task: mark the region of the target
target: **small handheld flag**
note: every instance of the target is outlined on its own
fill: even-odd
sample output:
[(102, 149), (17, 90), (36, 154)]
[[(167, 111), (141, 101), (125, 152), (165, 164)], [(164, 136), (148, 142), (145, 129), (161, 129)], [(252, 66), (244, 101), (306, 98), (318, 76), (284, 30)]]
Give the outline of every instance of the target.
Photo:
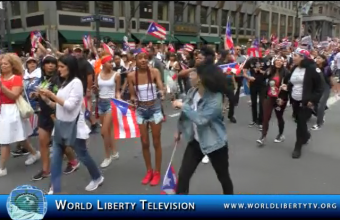
[(121, 100), (116, 99), (112, 99), (111, 103), (112, 111), (112, 116), (114, 131), (114, 138), (116, 139), (135, 138), (140, 137), (140, 133), (138, 124), (137, 123), (137, 119), (135, 111), (131, 109), (131, 108), (130, 104)]

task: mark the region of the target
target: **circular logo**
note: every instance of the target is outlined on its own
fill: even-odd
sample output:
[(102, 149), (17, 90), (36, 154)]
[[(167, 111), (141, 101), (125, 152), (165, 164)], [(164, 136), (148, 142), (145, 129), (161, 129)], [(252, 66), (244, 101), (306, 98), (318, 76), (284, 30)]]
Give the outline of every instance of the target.
[(7, 210), (9, 215), (12, 220), (39, 220), (43, 219), (47, 211), (47, 201), (43, 191), (36, 187), (29, 185), (22, 185), (12, 190), (7, 200), (7, 205), (6, 203)]

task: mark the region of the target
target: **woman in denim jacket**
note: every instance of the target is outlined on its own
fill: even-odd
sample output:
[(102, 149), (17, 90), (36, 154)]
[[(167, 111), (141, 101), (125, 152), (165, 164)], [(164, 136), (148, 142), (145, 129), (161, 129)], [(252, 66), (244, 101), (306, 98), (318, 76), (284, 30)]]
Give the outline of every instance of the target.
[(229, 174), (228, 147), (226, 129), (223, 120), (222, 110), (223, 108), (223, 95), (227, 92), (226, 79), (219, 67), (213, 64), (215, 54), (210, 48), (202, 48), (198, 57), (204, 58), (204, 62), (197, 67), (197, 72), (190, 72), (190, 80), (193, 87), (189, 91), (184, 101), (177, 100), (173, 102), (173, 107), (182, 109), (178, 124), (178, 132), (175, 137), (176, 141), (179, 141), (181, 133), (189, 141), (184, 154), (178, 178), (177, 194), (189, 194), (189, 183), (191, 178), (202, 158), (206, 155), (210, 158), (213, 167), (222, 185), (224, 194), (233, 194), (233, 185)]

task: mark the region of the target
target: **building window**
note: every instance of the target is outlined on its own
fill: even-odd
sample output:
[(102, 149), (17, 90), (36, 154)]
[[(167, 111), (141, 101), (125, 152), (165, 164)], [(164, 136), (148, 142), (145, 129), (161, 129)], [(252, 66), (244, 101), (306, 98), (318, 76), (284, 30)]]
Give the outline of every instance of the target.
[(37, 16), (26, 17), (26, 21), (27, 27), (41, 26), (44, 25), (44, 15), (35, 15)]
[(183, 15), (184, 3), (177, 2), (175, 3), (175, 7), (174, 11), (175, 9), (174, 16), (175, 22), (183, 22)]
[(239, 27), (243, 27), (244, 25), (244, 15), (246, 14), (242, 13), (239, 13)]
[(19, 18), (15, 19), (10, 20), (10, 27), (13, 29), (17, 29), (22, 28), (22, 26), (21, 19)]
[[(269, 13), (265, 11), (262, 11), (261, 14), (261, 24), (269, 24)], [(272, 20), (274, 25), (275, 23), (274, 14), (276, 14), (276, 25), (278, 22), (278, 15), (277, 13), (273, 13), (273, 17)]]
[(97, 4), (96, 5), (98, 8), (99, 14), (106, 15), (113, 15), (113, 2), (111, 1), (96, 1)]
[(313, 13), (313, 8), (312, 6), (308, 12), (308, 15), (312, 15)]
[(151, 19), (152, 19), (152, 15), (153, 3), (152, 1), (140, 1), (140, 18)]
[(319, 14), (322, 14), (323, 12), (323, 7), (319, 7)]
[(207, 24), (208, 7), (201, 6), (200, 22), (202, 24)]
[(196, 11), (196, 6), (194, 5), (188, 5), (188, 22), (191, 23), (195, 23)]
[(71, 26), (78, 26), (87, 27), (91, 25), (91, 23), (89, 22), (81, 22), (81, 20), (82, 16), (77, 16), (69, 15), (59, 14), (59, 23), (60, 25)]
[(89, 13), (89, 1), (57, 1), (57, 10), (64, 11), (74, 12), (83, 13)]
[(233, 10), (230, 14), (229, 20), (230, 26), (235, 26), (236, 14), (235, 10), (234, 12)]
[[(278, 14), (276, 13), (272, 13), (272, 19), (271, 17), (272, 23), (273, 25), (277, 25), (278, 23)], [(261, 21), (262, 23), (262, 18)]]
[(222, 26), (226, 26), (228, 17), (228, 11), (226, 10), (222, 10), (222, 17), (221, 22), (222, 20)]
[(217, 9), (213, 8), (211, 12), (211, 25), (217, 25)]
[(168, 12), (169, 2), (167, 1), (158, 1), (158, 20), (168, 21)]
[(284, 2), (285, 6), (283, 7), (288, 8), (288, 2), (286, 1)]
[(39, 11), (39, 2), (37, 1), (28, 1), (26, 2), (27, 4), (27, 13), (34, 13)]
[(18, 1), (11, 1), (10, 4), (11, 2), (12, 16), (17, 16), (21, 15), (20, 4), (20, 2)]
[(247, 23), (246, 28), (249, 28), (250, 30), (251, 26), (251, 23), (252, 15), (247, 15), (247, 22), (246, 20)]
[[(124, 17), (125, 15), (125, 2), (123, 1), (119, 1), (119, 13), (120, 11), (119, 15), (120, 17)], [(111, 3), (113, 3), (112, 0)]]

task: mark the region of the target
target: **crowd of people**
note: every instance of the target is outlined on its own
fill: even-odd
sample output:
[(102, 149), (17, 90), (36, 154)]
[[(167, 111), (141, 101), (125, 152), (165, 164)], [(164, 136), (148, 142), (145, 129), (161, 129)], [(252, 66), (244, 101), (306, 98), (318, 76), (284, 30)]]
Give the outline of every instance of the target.
[[(181, 110), (175, 137), (176, 142), (183, 137), (188, 141), (178, 176), (177, 194), (188, 194), (190, 178), (200, 162), (211, 163), (222, 186), (224, 194), (233, 194), (233, 185), (229, 173), (228, 141), (224, 116), (228, 110), (227, 118), (232, 123), (237, 123), (235, 112), (239, 102), (241, 88), (245, 85), (249, 87), (252, 120), (248, 126), (261, 130), (261, 136), (256, 141), (260, 147), (265, 145), (271, 116), (274, 110), (278, 124), (278, 133), (273, 142), (279, 143), (284, 141), (285, 120), (283, 116), (286, 108), (291, 106), (296, 124), (296, 140), (292, 155), (293, 158), (301, 158), (303, 146), (312, 138), (306, 123), (313, 114), (317, 117), (317, 123), (310, 129), (318, 130), (324, 126), (324, 118), (328, 99), (336, 82), (335, 77), (340, 71), (340, 54), (336, 47), (321, 51), (303, 47), (278, 46), (267, 48), (257, 48), (264, 55), (257, 57), (245, 56), (245, 49), (237, 46), (231, 50), (216, 51), (204, 45), (201, 49), (163, 50), (148, 46), (126, 51), (115, 50), (113, 54), (103, 48), (92, 45), (86, 50), (78, 47), (66, 49), (62, 52), (45, 47), (37, 40), (38, 47), (30, 57), (23, 59), (12, 52), (0, 55), (1, 74), (0, 109), (0, 127), (9, 128), (2, 131), (0, 135), (1, 152), (0, 177), (8, 175), (6, 165), (11, 154), (15, 156), (27, 155), (26, 166), (41, 161), (41, 169), (31, 178), (36, 181), (51, 177), (50, 194), (62, 192), (61, 185), (62, 173), (69, 174), (78, 169), (81, 161), (87, 168), (92, 181), (85, 187), (85, 191), (94, 191), (105, 181), (100, 169), (110, 166), (114, 160), (119, 158), (118, 147), (113, 137), (113, 128), (111, 102), (112, 98), (127, 101), (134, 108), (136, 113), (146, 171), (141, 183), (156, 186), (161, 182), (162, 144), (161, 138), (162, 122), (166, 121), (162, 104), (166, 96), (170, 96), (173, 108)], [(98, 166), (87, 150), (86, 140), (99, 131), (103, 139), (104, 151), (103, 160)], [(32, 128), (31, 118), (23, 117), (24, 107), (18, 102), (23, 97), (33, 110), (33, 118), (37, 118), (37, 129)], [(230, 68), (223, 70), (218, 66), (237, 62), (240, 66), (239, 73), (235, 74)], [(150, 149), (150, 132), (155, 152), (155, 165), (152, 167)], [(38, 134), (39, 148), (35, 149), (30, 143), (30, 139), (33, 134)], [(67, 158), (67, 167), (62, 171), (63, 157)], [(10, 145), (16, 145), (12, 152)]]

